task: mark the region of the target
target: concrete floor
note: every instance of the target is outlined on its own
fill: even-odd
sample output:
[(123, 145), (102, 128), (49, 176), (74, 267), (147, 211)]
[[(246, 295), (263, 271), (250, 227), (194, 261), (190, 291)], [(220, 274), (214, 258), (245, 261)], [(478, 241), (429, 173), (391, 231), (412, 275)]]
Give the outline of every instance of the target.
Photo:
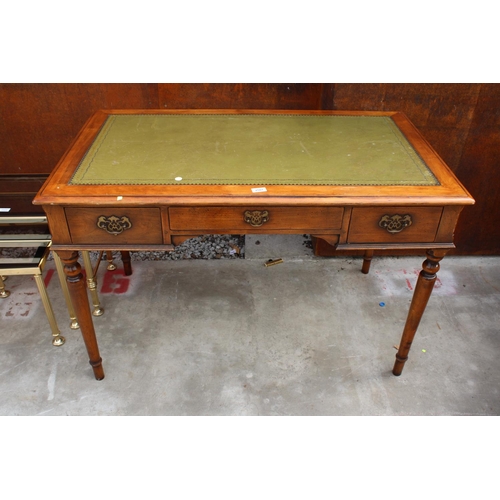
[[(106, 378), (97, 382), (93, 377), (81, 335), (69, 329), (69, 317), (51, 261), (46, 268), (49, 294), (66, 344), (61, 347), (52, 347), (50, 330), (32, 278), (10, 276), (6, 284), (12, 295), (0, 301), (0, 415), (500, 415), (500, 257), (446, 257), (402, 375), (398, 378), (390, 374), (422, 257), (374, 258), (369, 276), (360, 273), (360, 258), (317, 259), (303, 244), (302, 236), (270, 237), (247, 236), (245, 260), (190, 260), (171, 262), (133, 262), (134, 276), (99, 269), (100, 298), (106, 314), (94, 319)], [(283, 256), (284, 263), (266, 269), (264, 260)]]

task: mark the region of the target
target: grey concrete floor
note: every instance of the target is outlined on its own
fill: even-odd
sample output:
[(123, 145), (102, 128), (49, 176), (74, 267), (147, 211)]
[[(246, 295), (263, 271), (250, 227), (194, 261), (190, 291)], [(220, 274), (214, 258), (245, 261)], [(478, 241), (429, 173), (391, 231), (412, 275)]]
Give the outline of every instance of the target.
[[(6, 284), (12, 295), (0, 301), (0, 415), (500, 415), (500, 257), (450, 257), (443, 260), (441, 271), (402, 375), (396, 378), (391, 372), (412, 293), (424, 257), (374, 258), (370, 274), (362, 275), (360, 258), (315, 258), (299, 236), (273, 237), (247, 236), (245, 259), (133, 262), (133, 276), (125, 278), (119, 269), (113, 273), (101, 266), (98, 274), (100, 297), (106, 313), (94, 320), (106, 378), (101, 381), (94, 380), (80, 332), (71, 330), (65, 304), (51, 261), (47, 266), (48, 291), (66, 344), (52, 347), (50, 330), (32, 278), (10, 276)], [(267, 268), (263, 264), (268, 258), (284, 257), (284, 263)]]

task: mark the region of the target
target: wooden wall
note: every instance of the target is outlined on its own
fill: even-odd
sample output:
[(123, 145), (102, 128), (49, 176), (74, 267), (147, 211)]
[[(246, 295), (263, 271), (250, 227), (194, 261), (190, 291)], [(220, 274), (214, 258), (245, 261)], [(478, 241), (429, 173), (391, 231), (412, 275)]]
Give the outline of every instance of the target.
[(457, 254), (500, 254), (500, 171), (497, 167), (500, 145), (500, 84), (472, 84), (0, 84), (0, 207), (8, 206), (19, 212), (32, 212), (37, 209), (30, 204), (34, 195), (89, 116), (98, 109), (141, 108), (231, 108), (389, 110), (402, 111), (411, 119), (476, 199), (476, 206), (464, 208), (456, 235)]

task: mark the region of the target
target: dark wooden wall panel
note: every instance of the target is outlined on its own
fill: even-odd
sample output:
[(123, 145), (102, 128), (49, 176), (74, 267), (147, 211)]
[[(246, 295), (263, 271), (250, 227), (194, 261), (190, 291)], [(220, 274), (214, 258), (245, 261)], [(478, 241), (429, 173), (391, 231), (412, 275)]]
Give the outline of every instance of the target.
[(319, 84), (159, 84), (159, 96), (160, 108), (178, 109), (183, 108), (202, 109), (206, 108), (233, 109), (321, 109), (323, 85)]
[(32, 208), (30, 202), (40, 184), (51, 171), (86, 120), (98, 109), (129, 108), (219, 108), (392, 110), (404, 112), (422, 132), (429, 142), (448, 164), (476, 199), (476, 206), (464, 208), (457, 230), (456, 241), (458, 254), (500, 254), (500, 175), (498, 161), (500, 146), (500, 85), (496, 84), (292, 84), (179, 84), (0, 84), (0, 206), (10, 205), (22, 212)]
[(2, 84), (0, 90), (0, 174), (49, 174), (68, 146), (86, 121), (98, 108), (158, 108), (157, 86), (142, 85), (96, 84)]
[(462, 213), (455, 236), (458, 243), (460, 252), (464, 254), (489, 254), (500, 255), (500, 103), (500, 85), (496, 84), (482, 85), (477, 105), (475, 109), (461, 161), (455, 173), (476, 200), (476, 205), (467, 208)]

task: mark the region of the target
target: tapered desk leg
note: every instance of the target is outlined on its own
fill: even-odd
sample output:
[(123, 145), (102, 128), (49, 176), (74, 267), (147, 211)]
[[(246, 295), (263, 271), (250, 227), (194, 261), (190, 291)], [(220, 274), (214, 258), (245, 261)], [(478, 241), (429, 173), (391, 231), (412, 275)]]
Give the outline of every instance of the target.
[(430, 296), (435, 283), (437, 273), (440, 267), (439, 263), (446, 253), (446, 250), (427, 250), (427, 257), (422, 266), (423, 268), (420, 273), (418, 278), (407, 319), (402, 336), (397, 354), (393, 370), (393, 374), (397, 376), (401, 375), (404, 365), (408, 358), (408, 354), (417, 329)]
[(366, 250), (365, 254), (364, 255), (363, 263), (361, 272), (365, 274), (368, 274), (370, 269), (371, 261), (374, 254), (374, 250)]
[(91, 313), (90, 306), (88, 299), (86, 283), (81, 272), (81, 267), (78, 261), (78, 252), (72, 251), (57, 251), (64, 265), (64, 271), (68, 283), (68, 287), (72, 301), (80, 327), (83, 338), (89, 357), (89, 362), (92, 367), (96, 379), (101, 381), (104, 377), (104, 373), (102, 365), (102, 360), (100, 356)]
[(123, 264), (124, 270), (124, 274), (127, 276), (133, 275), (132, 274), (131, 259), (129, 251), (121, 251), (121, 257)]

